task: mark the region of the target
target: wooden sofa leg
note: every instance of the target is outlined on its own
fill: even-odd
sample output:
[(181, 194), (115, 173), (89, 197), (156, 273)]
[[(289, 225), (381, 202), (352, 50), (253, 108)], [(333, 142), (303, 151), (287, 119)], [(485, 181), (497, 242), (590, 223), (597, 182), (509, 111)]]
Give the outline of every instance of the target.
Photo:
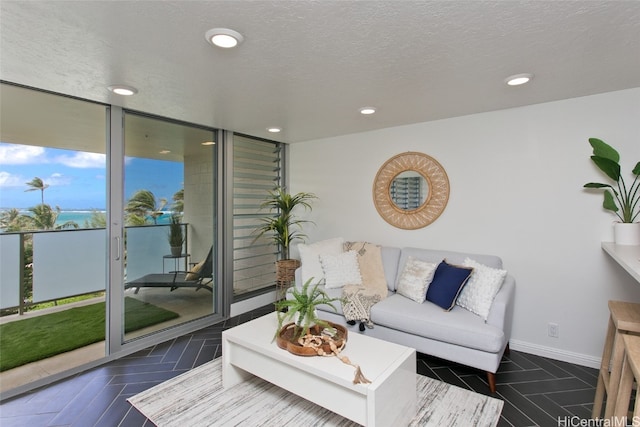
[(496, 380), (495, 373), (489, 372), (487, 370), (487, 378), (489, 386), (490, 392), (492, 393), (496, 393)]
[(509, 355), (510, 353), (510, 349), (509, 344), (508, 342), (506, 346), (503, 354), (505, 355)]

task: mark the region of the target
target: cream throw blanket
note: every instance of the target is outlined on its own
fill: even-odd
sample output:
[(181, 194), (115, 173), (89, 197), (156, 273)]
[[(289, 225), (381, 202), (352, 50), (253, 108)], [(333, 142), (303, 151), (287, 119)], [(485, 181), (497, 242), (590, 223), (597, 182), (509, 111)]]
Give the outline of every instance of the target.
[(342, 297), (344, 301), (342, 308), (345, 317), (347, 321), (361, 321), (371, 328), (373, 325), (370, 319), (370, 310), (373, 305), (387, 297), (388, 291), (382, 261), (380, 246), (365, 242), (345, 242), (344, 247), (345, 251), (354, 250), (358, 255), (358, 262), (362, 279), (362, 285), (345, 285), (342, 292)]

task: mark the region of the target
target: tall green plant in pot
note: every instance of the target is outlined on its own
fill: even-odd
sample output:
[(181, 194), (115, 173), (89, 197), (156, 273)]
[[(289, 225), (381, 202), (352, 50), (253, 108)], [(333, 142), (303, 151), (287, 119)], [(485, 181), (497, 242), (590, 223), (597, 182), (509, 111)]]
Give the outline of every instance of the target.
[(296, 208), (303, 208), (308, 211), (312, 210), (311, 202), (317, 198), (313, 193), (301, 192), (293, 195), (289, 193), (282, 186), (270, 191), (260, 207), (261, 210), (268, 210), (270, 215), (260, 219), (262, 225), (256, 229), (257, 235), (253, 242), (266, 235), (270, 237), (279, 250), (280, 258), (276, 263), (277, 284), (281, 287), (287, 288), (292, 281), (295, 269), (300, 265), (299, 260), (290, 260), (290, 245), (297, 240), (304, 241), (307, 236), (302, 232), (303, 224), (312, 222), (307, 220), (299, 219), (295, 214)]
[(621, 173), (620, 155), (614, 148), (597, 138), (589, 138), (589, 142), (593, 149), (592, 162), (615, 184), (597, 183), (591, 182), (584, 185), (584, 188), (599, 189), (604, 189), (604, 200), (602, 205), (605, 209), (613, 212), (620, 221), (614, 225), (615, 243), (620, 244), (640, 245), (640, 223), (636, 222), (640, 214), (640, 162), (637, 162), (631, 173), (636, 176), (628, 187)]
[(185, 239), (183, 232), (183, 227), (181, 223), (181, 219), (180, 215), (176, 214), (172, 214), (170, 220), (168, 239), (170, 245), (171, 251), (171, 255), (176, 257), (182, 255), (182, 247), (184, 243)]

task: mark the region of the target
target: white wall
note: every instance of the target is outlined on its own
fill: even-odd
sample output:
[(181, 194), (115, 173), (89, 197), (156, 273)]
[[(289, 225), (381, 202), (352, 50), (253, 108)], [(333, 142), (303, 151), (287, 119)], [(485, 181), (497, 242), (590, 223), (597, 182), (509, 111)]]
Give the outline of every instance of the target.
[[(409, 246), (494, 254), (502, 256), (505, 267), (515, 276), (517, 283), (515, 314), (511, 348), (581, 364), (596, 367), (601, 356), (608, 316), (607, 301), (611, 299), (640, 302), (640, 286), (601, 250), (601, 241), (612, 241), (613, 215), (601, 208), (602, 195), (589, 193), (581, 188), (585, 182), (606, 180), (589, 160), (591, 153), (588, 137), (599, 137), (620, 151), (623, 172), (629, 175), (634, 163), (640, 160), (640, 88), (561, 101), (294, 144), (290, 148), (290, 190), (314, 192), (319, 198), (308, 217), (317, 224), (305, 228), (311, 242), (338, 236), (394, 246)], [(432, 224), (421, 230), (397, 230), (379, 217), (372, 201), (372, 183), (379, 167), (389, 158), (404, 151), (419, 151), (432, 156), (442, 164), (448, 174), (451, 189), (449, 202), (443, 214)], [(559, 323), (559, 338), (547, 337), (548, 322)]]
[[(199, 144), (189, 144), (184, 147), (185, 152), (184, 159), (184, 222), (189, 223), (189, 246), (187, 250), (191, 255), (190, 261), (197, 263), (205, 259), (212, 244), (214, 231), (214, 211), (215, 179), (216, 175), (213, 152), (214, 146), (205, 146)], [(211, 134), (204, 134), (203, 141)]]

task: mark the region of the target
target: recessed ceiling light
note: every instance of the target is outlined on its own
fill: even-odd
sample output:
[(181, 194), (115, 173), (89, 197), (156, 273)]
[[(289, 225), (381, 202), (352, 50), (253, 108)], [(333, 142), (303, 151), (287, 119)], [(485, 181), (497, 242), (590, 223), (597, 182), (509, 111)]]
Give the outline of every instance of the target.
[(242, 42), (244, 38), (241, 34), (233, 30), (224, 28), (216, 28), (209, 30), (205, 33), (205, 37), (208, 42), (218, 47), (225, 48), (232, 48), (236, 46)]
[(214, 141), (204, 141), (206, 142), (202, 142), (201, 145), (206, 146), (216, 145)]
[(370, 115), (375, 113), (376, 112), (376, 108), (374, 107), (364, 107), (359, 109), (359, 112), (364, 115)]
[(510, 76), (504, 80), (507, 85), (514, 86), (521, 85), (527, 83), (533, 78), (533, 74), (528, 73), (524, 73), (522, 74), (518, 74)]
[(113, 85), (108, 87), (109, 90), (114, 93), (120, 95), (126, 96), (130, 96), (135, 94), (139, 91), (137, 89), (131, 86), (121, 85)]
[(172, 151), (168, 150), (162, 150), (158, 153), (163, 154), (168, 154)]
[(282, 131), (282, 129), (278, 127), (271, 127), (267, 128), (267, 131), (273, 133), (278, 133)]

